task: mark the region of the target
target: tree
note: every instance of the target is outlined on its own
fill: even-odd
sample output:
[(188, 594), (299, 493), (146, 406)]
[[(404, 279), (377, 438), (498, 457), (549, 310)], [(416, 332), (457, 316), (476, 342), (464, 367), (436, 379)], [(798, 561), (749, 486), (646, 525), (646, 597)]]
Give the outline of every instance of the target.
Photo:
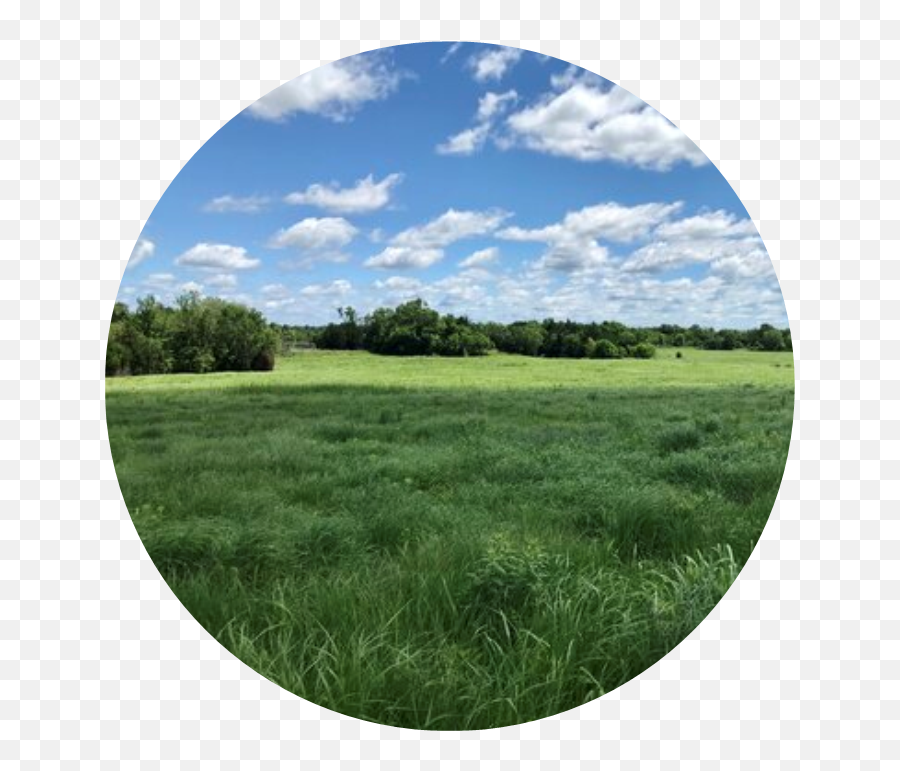
[(597, 341), (595, 351), (595, 358), (604, 359), (616, 359), (621, 357), (621, 353), (619, 348), (614, 343), (607, 339), (602, 339)]
[(278, 336), (259, 312), (234, 303), (212, 298), (201, 298), (196, 292), (179, 296), (174, 309), (161, 305), (152, 297), (140, 299), (135, 314), (126, 315), (121, 308), (114, 309), (116, 320), (111, 323), (106, 365), (106, 374), (159, 374), (171, 371), (200, 373), (221, 370), (271, 369), (274, 365)]
[(770, 351), (780, 351), (784, 350), (784, 338), (782, 332), (774, 328), (770, 328), (762, 332), (760, 339), (760, 344), (763, 350)]
[(656, 353), (656, 349), (651, 343), (642, 342), (634, 346), (631, 350), (631, 354), (634, 358), (643, 359), (649, 359), (654, 357)]

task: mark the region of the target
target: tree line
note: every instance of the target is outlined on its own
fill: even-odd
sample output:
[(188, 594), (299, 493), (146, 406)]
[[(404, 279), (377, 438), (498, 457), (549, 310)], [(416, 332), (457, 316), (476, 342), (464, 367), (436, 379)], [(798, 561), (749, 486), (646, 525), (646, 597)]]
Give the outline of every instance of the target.
[(175, 373), (200, 373), (221, 371), (272, 370), (280, 336), (259, 312), (239, 304), (215, 298), (202, 298), (194, 292), (178, 297), (174, 307), (168, 307), (151, 296), (139, 299), (133, 312), (122, 302), (115, 303), (111, 321), (106, 361), (107, 376)]
[(387, 355), (478, 356), (494, 350), (508, 353), (556, 358), (652, 358), (658, 347), (691, 347), (715, 350), (747, 349), (773, 351), (793, 350), (790, 332), (765, 324), (755, 329), (741, 330), (703, 328), (698, 325), (687, 327), (666, 324), (655, 327), (630, 327), (618, 322), (586, 323), (556, 320), (476, 323), (463, 316), (443, 315), (432, 309), (422, 300), (416, 299), (393, 308), (381, 308), (361, 318), (353, 308), (338, 308), (339, 321), (322, 327), (281, 327), (281, 333), (295, 342), (302, 339), (304, 345), (333, 350), (364, 350)]
[(269, 324), (260, 312), (235, 303), (190, 293), (180, 296), (171, 308), (150, 296), (139, 299), (133, 312), (125, 303), (116, 302), (112, 315), (106, 361), (106, 375), (133, 375), (227, 371), (272, 370), (277, 350), (286, 353), (302, 348), (334, 350), (364, 350), (383, 355), (416, 356), (481, 356), (493, 351), (551, 358), (652, 358), (659, 347), (690, 347), (719, 350), (747, 349), (773, 351), (792, 350), (790, 331), (765, 324), (750, 331), (662, 325), (655, 327), (630, 327), (619, 322), (585, 323), (555, 320), (477, 323), (464, 316), (441, 314), (418, 299), (390, 308), (380, 308), (361, 318), (352, 307), (338, 308), (338, 321), (320, 327)]

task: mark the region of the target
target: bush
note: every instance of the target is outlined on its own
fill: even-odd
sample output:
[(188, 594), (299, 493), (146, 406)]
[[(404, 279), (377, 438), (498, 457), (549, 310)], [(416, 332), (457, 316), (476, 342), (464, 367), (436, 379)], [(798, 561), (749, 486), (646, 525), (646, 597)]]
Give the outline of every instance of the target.
[(656, 349), (651, 343), (642, 342), (634, 346), (631, 350), (631, 354), (634, 358), (643, 359), (650, 359), (654, 357), (656, 353)]
[(607, 339), (601, 339), (596, 344), (594, 354), (596, 358), (605, 359), (615, 359), (621, 357), (621, 351), (614, 343)]
[(254, 357), (252, 364), (252, 369), (255, 371), (273, 371), (275, 364), (275, 353), (271, 350), (262, 350)]

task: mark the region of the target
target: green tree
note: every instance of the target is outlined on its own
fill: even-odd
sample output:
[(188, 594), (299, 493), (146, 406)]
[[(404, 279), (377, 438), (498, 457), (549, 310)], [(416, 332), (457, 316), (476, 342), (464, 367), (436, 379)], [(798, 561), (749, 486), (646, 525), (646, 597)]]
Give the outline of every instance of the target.
[(776, 329), (771, 328), (764, 331), (760, 337), (760, 344), (764, 351), (779, 351), (784, 350), (784, 338), (782, 332)]
[(621, 357), (621, 351), (613, 342), (607, 339), (602, 339), (597, 341), (595, 351), (595, 358), (606, 359), (616, 359)]

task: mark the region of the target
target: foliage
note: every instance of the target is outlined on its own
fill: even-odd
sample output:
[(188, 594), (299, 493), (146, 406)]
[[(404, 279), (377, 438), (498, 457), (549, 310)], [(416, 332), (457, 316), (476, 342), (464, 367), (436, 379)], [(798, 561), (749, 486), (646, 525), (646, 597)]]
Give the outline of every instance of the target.
[[(499, 352), (549, 358), (653, 358), (657, 347), (693, 347), (711, 350), (731, 350), (740, 349), (778, 351), (791, 348), (789, 330), (781, 331), (765, 324), (756, 330), (718, 330), (668, 325), (646, 328), (632, 328), (618, 322), (586, 323), (556, 320), (476, 323), (464, 316), (442, 315), (417, 298), (393, 308), (379, 308), (360, 320), (353, 308), (338, 308), (341, 321), (308, 332), (318, 348), (332, 350), (366, 350), (377, 354), (411, 356), (479, 356), (495, 349)], [(284, 328), (285, 332), (295, 329), (299, 331), (307, 328)]]
[(258, 311), (216, 298), (201, 298), (194, 292), (179, 297), (174, 308), (162, 305), (151, 296), (139, 299), (134, 314), (122, 303), (116, 303), (111, 321), (106, 363), (106, 375), (144, 375), (169, 373), (205, 373), (219, 371), (271, 370), (274, 366), (278, 337)]

